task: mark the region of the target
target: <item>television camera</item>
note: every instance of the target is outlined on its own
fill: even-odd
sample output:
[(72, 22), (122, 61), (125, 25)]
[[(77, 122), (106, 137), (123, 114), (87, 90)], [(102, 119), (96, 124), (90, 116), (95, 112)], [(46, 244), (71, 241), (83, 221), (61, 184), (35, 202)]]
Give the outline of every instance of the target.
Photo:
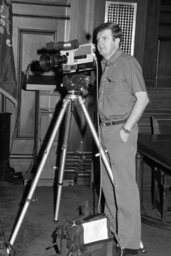
[(89, 72), (94, 69), (94, 56), (95, 46), (91, 43), (84, 44), (79, 46), (78, 40), (74, 40), (69, 42), (50, 42), (46, 44), (46, 48), (41, 51), (39, 62), (40, 68), (44, 71), (54, 70), (58, 74), (62, 72), (62, 76), (63, 80), (62, 86), (69, 90), (74, 90), (78, 91), (82, 88), (87, 88)]

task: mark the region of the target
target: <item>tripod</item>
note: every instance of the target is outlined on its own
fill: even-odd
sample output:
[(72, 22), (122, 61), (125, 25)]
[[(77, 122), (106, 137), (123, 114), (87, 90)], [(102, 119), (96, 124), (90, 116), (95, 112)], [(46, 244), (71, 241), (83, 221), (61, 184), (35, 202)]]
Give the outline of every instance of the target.
[(95, 142), (100, 154), (109, 176), (113, 184), (114, 184), (113, 176), (112, 171), (104, 150), (99, 140), (98, 135), (94, 126), (87, 110), (84, 103), (85, 99), (79, 93), (74, 91), (75, 90), (70, 90), (63, 100), (62, 106), (57, 119), (56, 120), (53, 129), (46, 146), (41, 160), (38, 166), (37, 171), (33, 180), (27, 197), (18, 219), (9, 240), (7, 251), (8, 255), (11, 255), (11, 249), (15, 241), (20, 228), (24, 218), (33, 196), (35, 190), (42, 172), (47, 159), (59, 128), (64, 116), (66, 111), (66, 129), (65, 129), (63, 145), (60, 161), (59, 175), (57, 192), (56, 205), (54, 221), (58, 221), (59, 210), (61, 197), (62, 188), (62, 184), (64, 172), (65, 162), (67, 149), (67, 145), (69, 134), (70, 123), (71, 117), (71, 104), (77, 101), (80, 105), (90, 129)]

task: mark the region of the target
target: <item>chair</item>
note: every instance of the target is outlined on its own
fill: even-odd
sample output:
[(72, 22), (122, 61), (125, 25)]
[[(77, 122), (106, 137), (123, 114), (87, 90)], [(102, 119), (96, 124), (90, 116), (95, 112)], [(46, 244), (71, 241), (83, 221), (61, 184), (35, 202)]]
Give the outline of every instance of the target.
[[(166, 223), (167, 219), (168, 211), (170, 211), (171, 209), (168, 205), (169, 203), (169, 191), (171, 187), (171, 176), (161, 169), (161, 167), (156, 166), (153, 168), (152, 175), (152, 203), (153, 209), (157, 208), (161, 214), (161, 219), (163, 223)], [(151, 118), (152, 124), (152, 133), (157, 135), (158, 134), (171, 134), (171, 118), (157, 117), (152, 116)]]
[(152, 122), (152, 133), (157, 135), (158, 134), (171, 134), (171, 116), (169, 120), (169, 117), (165, 118), (167, 117), (156, 117), (152, 116), (151, 118)]

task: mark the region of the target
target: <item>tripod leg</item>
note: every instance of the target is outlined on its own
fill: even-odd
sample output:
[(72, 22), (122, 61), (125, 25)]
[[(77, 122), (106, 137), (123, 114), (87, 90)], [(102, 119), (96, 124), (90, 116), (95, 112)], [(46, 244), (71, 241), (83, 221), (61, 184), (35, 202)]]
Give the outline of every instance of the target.
[[(9, 242), (10, 245), (13, 245), (17, 236), (19, 230), (25, 216), (27, 210), (32, 199), (32, 197), (33, 195), (38, 182), (44, 166), (45, 164), (51, 148), (55, 139), (57, 132), (62, 120), (65, 113), (65, 111), (70, 100), (70, 99), (65, 98), (67, 99), (64, 99), (62, 107), (53, 129), (52, 133), (47, 144), (47, 146), (44, 151), (44, 154), (41, 160), (36, 173), (35, 177), (33, 181), (29, 192), (24, 205), (21, 212), (14, 229), (11, 235)], [(8, 254), (10, 250), (9, 248), (8, 252)]]
[(112, 174), (112, 171), (110, 165), (106, 156), (106, 154), (103, 148), (102, 147), (98, 137), (98, 135), (95, 129), (91, 119), (87, 110), (84, 104), (84, 101), (82, 97), (80, 96), (79, 95), (78, 99), (84, 114), (87, 121), (90, 129), (92, 133), (94, 139), (98, 149), (102, 157), (102, 159), (107, 170), (109, 176), (114, 186), (113, 172)]
[(60, 159), (59, 173), (58, 182), (58, 186), (56, 202), (56, 206), (54, 220), (57, 221), (58, 221), (59, 211), (61, 197), (63, 181), (64, 171), (65, 166), (65, 162), (67, 150), (68, 141), (70, 128), (71, 118), (71, 106), (72, 102), (70, 102), (70, 104), (68, 106), (66, 118), (65, 129), (64, 137), (62, 147), (62, 153)]

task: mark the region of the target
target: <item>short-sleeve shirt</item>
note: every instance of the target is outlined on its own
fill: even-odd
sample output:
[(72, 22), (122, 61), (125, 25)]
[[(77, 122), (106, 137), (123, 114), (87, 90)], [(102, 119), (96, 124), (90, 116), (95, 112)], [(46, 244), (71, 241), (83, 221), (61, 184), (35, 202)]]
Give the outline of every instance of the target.
[(101, 121), (114, 120), (119, 120), (126, 119), (129, 115), (135, 103), (136, 99), (135, 94), (140, 91), (146, 91), (146, 88), (143, 76), (141, 67), (137, 60), (133, 56), (126, 54), (121, 50), (119, 48), (114, 54), (108, 61), (102, 60), (102, 71), (103, 71), (101, 79), (99, 93), (98, 108), (100, 116)]

